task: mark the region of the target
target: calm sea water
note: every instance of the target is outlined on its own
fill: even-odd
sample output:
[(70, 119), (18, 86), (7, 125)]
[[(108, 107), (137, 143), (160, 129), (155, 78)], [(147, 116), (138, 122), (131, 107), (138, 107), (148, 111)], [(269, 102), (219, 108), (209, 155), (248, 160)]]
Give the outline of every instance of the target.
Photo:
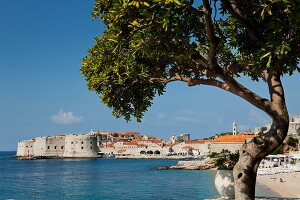
[(154, 199), (165, 200), (184, 200), (212, 198), (218, 196), (214, 186), (214, 174), (209, 171), (192, 171), (170, 170), (156, 170), (160, 166), (174, 165), (178, 161), (168, 160), (129, 160), (107, 159), (77, 160), (17, 160), (13, 158), (16, 152), (0, 152), (0, 199), (46, 199), (60, 199), (67, 200), (71, 199), (88, 200), (103, 200), (107, 199), (112, 200), (129, 200), (133, 199), (144, 200), (150, 200)]

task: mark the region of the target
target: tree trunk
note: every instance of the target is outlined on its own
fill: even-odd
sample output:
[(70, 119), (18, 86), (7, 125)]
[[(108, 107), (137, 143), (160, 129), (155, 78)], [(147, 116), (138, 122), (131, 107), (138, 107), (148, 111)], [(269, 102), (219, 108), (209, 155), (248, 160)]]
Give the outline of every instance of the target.
[(256, 107), (262, 107), (265, 112), (274, 120), (269, 131), (264, 135), (255, 137), (251, 142), (244, 144), (241, 148), (239, 153), (240, 157), (238, 162), (235, 166), (233, 172), (235, 183), (235, 199), (240, 200), (254, 200), (255, 196), (256, 176), (258, 167), (261, 161), (264, 157), (268, 155), (277, 147), (282, 143), (287, 135), (288, 130), (289, 126), (289, 118), (285, 100), (284, 92), (282, 84), (280, 79), (280, 75), (275, 72), (273, 72), (268, 75), (267, 80), (270, 96), (271, 102), (271, 106), (268, 108), (264, 108), (260, 105), (257, 104)]
[[(274, 121), (272, 126), (268, 133), (264, 136), (259, 137), (254, 139), (250, 142), (243, 145), (240, 151), (240, 158), (233, 171), (235, 182), (235, 199), (242, 200), (250, 200), (255, 199), (255, 195), (256, 177), (258, 167), (261, 161), (264, 157), (268, 155), (278, 146), (282, 143), (286, 135), (288, 130), (289, 124), (285, 122), (278, 122)], [(278, 135), (279, 137), (275, 138), (274, 136)]]

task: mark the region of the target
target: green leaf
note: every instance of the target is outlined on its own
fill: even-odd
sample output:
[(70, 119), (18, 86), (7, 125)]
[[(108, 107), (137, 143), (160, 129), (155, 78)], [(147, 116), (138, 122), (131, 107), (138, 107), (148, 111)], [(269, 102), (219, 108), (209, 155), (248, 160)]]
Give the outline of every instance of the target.
[(272, 11), (270, 7), (268, 5), (267, 10), (268, 14), (271, 15), (272, 15)]
[(269, 52), (260, 57), (260, 61), (261, 60), (266, 57), (272, 54), (270, 53), (272, 52)]
[(183, 4), (181, 2), (177, 0), (173, 0), (175, 4), (178, 4), (176, 5), (181, 6)]
[(143, 6), (144, 5), (148, 7), (150, 6), (149, 3), (145, 2), (143, 2)]
[(268, 67), (270, 67), (272, 59), (272, 55), (270, 55), (268, 61), (266, 65)]

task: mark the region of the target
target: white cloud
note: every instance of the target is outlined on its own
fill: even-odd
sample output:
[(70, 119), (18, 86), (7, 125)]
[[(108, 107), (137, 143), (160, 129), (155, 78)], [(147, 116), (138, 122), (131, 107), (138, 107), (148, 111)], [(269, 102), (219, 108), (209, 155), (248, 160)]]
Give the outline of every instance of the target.
[(62, 111), (60, 111), (56, 114), (52, 116), (51, 115), (51, 119), (54, 123), (67, 125), (68, 124), (73, 124), (78, 123), (83, 121), (83, 117), (81, 116), (77, 116), (71, 112), (69, 111), (65, 112), (61, 110)]

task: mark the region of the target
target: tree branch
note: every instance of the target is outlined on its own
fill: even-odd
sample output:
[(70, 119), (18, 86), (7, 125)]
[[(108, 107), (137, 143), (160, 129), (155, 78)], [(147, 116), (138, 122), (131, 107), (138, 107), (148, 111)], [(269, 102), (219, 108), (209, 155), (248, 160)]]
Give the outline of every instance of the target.
[(258, 40), (258, 35), (255, 29), (251, 23), (249, 21), (246, 16), (242, 15), (241, 11), (239, 9), (236, 5), (236, 4), (235, 0), (221, 0), (222, 3), (224, 7), (228, 10), (230, 14), (234, 17), (243, 25), (244, 25), (247, 31), (252, 39), (257, 42), (259, 39)]
[(156, 81), (165, 84), (176, 81), (180, 81), (184, 82), (188, 84), (188, 86), (205, 85), (207, 85), (217, 87), (224, 90), (232, 92), (231, 89), (231, 88), (228, 84), (218, 80), (214, 79), (195, 79), (181, 75), (177, 74), (175, 77), (167, 78), (151, 78), (150, 80), (151, 82)]
[[(251, 70), (250, 66), (246, 65), (242, 65), (235, 63), (233, 64), (231, 64), (223, 68), (225, 73), (233, 73), (235, 74), (245, 72), (251, 72)], [(267, 81), (269, 74), (268, 70), (265, 69), (261, 71), (256, 74), (264, 80)]]
[(159, 82), (165, 84), (167, 84), (171, 82), (178, 81), (175, 77), (171, 77), (173, 78), (150, 78), (150, 82), (156, 82), (154, 81)]
[(277, 113), (277, 117), (281, 118), (281, 116), (285, 117), (281, 120), (286, 120), (288, 123), (288, 112), (286, 107), (284, 91), (280, 78), (280, 75), (277, 73), (273, 71), (268, 75), (267, 82), (268, 84), (270, 97), (275, 109), (276, 109)]
[(209, 65), (207, 66), (210, 68), (214, 68), (218, 65), (216, 57), (217, 49), (219, 41), (215, 34), (214, 33), (214, 27), (213, 22), (211, 17), (212, 11), (212, 9), (210, 5), (208, 0), (203, 0), (203, 11), (205, 16), (206, 28), (207, 35), (209, 43), (208, 62)]
[(197, 65), (198, 64), (199, 66), (199, 64), (204, 67), (206, 68), (208, 67), (208, 63), (207, 59), (206, 59), (201, 55), (197, 52), (195, 52), (191, 55), (191, 59), (195, 61)]
[(257, 94), (253, 92), (244, 86), (234, 79), (231, 75), (227, 73), (220, 66), (218, 72), (218, 77), (221, 78), (224, 82), (228, 84), (230, 88), (231, 89), (227, 90), (238, 96), (244, 99), (256, 107), (260, 109), (266, 113), (273, 119), (277, 116), (277, 109), (276, 111), (273, 104), (270, 100), (263, 98)]

